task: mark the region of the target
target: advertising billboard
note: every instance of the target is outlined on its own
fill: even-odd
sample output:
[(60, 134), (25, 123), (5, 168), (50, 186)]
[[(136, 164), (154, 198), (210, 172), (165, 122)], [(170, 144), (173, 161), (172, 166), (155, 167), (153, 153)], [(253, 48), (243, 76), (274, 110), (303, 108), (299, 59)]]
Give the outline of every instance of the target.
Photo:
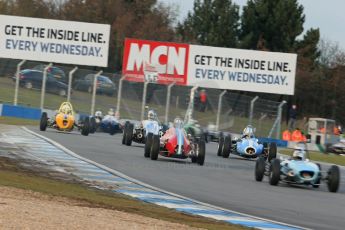
[(59, 63), (95, 66), (108, 67), (108, 54), (110, 30), (110, 25), (69, 21), (55, 20), (14, 16), (0, 15), (0, 57), (5, 58), (19, 59), (39, 61)]
[(179, 85), (196, 86), (208, 88), (212, 88), (234, 90), (293, 95), (294, 93), (297, 54), (236, 49), (174, 43), (150, 41), (133, 39), (126, 39), (123, 61), (123, 73), (126, 77), (126, 80), (139, 82), (148, 81), (163, 84), (168, 84), (174, 82)]

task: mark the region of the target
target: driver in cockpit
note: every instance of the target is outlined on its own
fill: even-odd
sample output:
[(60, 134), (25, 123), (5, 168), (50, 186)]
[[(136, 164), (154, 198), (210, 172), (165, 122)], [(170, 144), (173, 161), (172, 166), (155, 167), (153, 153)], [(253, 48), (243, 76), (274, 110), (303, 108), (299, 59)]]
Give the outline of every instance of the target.
[(249, 125), (243, 130), (242, 137), (243, 138), (253, 138), (254, 136), (254, 128), (250, 125)]

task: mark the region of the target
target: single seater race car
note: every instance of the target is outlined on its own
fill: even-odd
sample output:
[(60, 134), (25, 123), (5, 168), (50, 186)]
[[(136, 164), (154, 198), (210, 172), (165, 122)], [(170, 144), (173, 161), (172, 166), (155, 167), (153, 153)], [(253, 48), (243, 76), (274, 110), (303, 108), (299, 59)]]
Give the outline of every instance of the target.
[(52, 128), (53, 128), (60, 131), (71, 132), (75, 127), (81, 130), (81, 134), (85, 136), (88, 136), (90, 131), (90, 126), (89, 117), (85, 117), (83, 121), (78, 124), (77, 125), (75, 118), (75, 114), (72, 105), (68, 102), (63, 102), (61, 105), (54, 118), (48, 118), (47, 112), (43, 112), (41, 116), (40, 123), (40, 130), (45, 132), (47, 127)]
[(232, 140), (231, 135), (227, 135), (220, 138), (218, 144), (217, 155), (224, 158), (228, 158), (230, 154), (235, 154), (245, 158), (252, 158), (263, 157), (266, 161), (266, 158), (269, 162), (276, 157), (277, 147), (276, 143), (259, 143), (258, 139), (254, 136), (255, 129), (249, 124), (244, 130), (241, 138), (235, 139)]
[(160, 138), (159, 136), (149, 132), (146, 138), (144, 156), (148, 158), (149, 157), (153, 160), (157, 160), (159, 155), (166, 157), (173, 158), (177, 158), (182, 159), (191, 158), (192, 163), (196, 163), (200, 165), (204, 165), (206, 147), (205, 146), (205, 141), (202, 139), (196, 140), (186, 133), (183, 127), (183, 122), (178, 117), (174, 122), (174, 126), (168, 129), (164, 135)]
[(275, 159), (270, 163), (264, 161), (261, 158), (257, 159), (255, 169), (255, 177), (256, 181), (262, 181), (265, 175), (269, 177), (269, 183), (272, 185), (278, 185), (279, 181), (284, 182), (288, 184), (309, 185), (315, 188), (319, 187), (322, 181), (326, 181), (328, 188), (329, 192), (337, 192), (339, 187), (340, 179), (340, 171), (338, 166), (332, 165), (329, 169), (327, 173), (321, 172), (321, 165), (311, 162), (308, 158), (308, 152), (305, 143), (298, 143), (294, 150), (292, 157), (283, 160)]
[(156, 114), (153, 110), (149, 110), (148, 113), (148, 119), (138, 123), (138, 124), (134, 125), (134, 124), (127, 121), (125, 122), (123, 130), (123, 135), (122, 144), (129, 146), (132, 144), (132, 141), (143, 144), (145, 143), (147, 134), (150, 133), (161, 136), (164, 135), (165, 131), (167, 130), (167, 126), (160, 124), (160, 123)]
[(90, 133), (101, 132), (109, 133), (111, 135), (122, 132), (122, 125), (120, 122), (113, 109), (110, 109), (107, 115), (103, 116), (102, 112), (101, 111), (97, 111), (95, 112), (95, 116), (90, 117)]
[(190, 119), (184, 124), (184, 128), (187, 134), (190, 134), (193, 138), (198, 139), (204, 139), (207, 143), (209, 140), (207, 134), (207, 132), (204, 132), (203, 128), (200, 125), (197, 120), (191, 119)]

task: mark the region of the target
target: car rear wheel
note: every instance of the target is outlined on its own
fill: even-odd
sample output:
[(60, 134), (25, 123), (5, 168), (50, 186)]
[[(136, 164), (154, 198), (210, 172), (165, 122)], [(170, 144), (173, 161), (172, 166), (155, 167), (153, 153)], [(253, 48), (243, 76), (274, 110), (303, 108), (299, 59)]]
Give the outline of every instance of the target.
[(33, 86), (32, 82), (28, 81), (26, 81), (24, 85), (25, 88), (28, 89), (32, 89), (33, 87)]
[(222, 152), (224, 144), (224, 137), (220, 136), (219, 139), (217, 152), (217, 156), (222, 156)]
[(150, 157), (150, 153), (153, 142), (153, 133), (148, 133), (148, 135), (146, 137), (144, 151), (144, 155), (146, 158)]
[(94, 117), (91, 117), (90, 120), (90, 133), (92, 133), (92, 134), (96, 132), (96, 121)]
[(340, 171), (338, 166), (334, 165), (332, 165), (328, 171), (327, 181), (328, 189), (329, 191), (334, 193), (338, 191), (340, 180)]
[(222, 153), (223, 158), (229, 158), (230, 153), (231, 149), (231, 137), (232, 136), (228, 135), (224, 138), (224, 141)]
[(160, 139), (158, 135), (153, 135), (153, 141), (151, 146), (150, 155), (151, 160), (157, 160), (158, 158), (159, 151), (160, 147)]
[(90, 132), (90, 121), (89, 117), (85, 117), (84, 121), (82, 126), (81, 133), (83, 136), (88, 136)]
[(264, 176), (265, 170), (265, 159), (263, 157), (259, 157), (256, 161), (255, 168), (255, 177), (256, 181), (262, 181)]
[(123, 129), (123, 133), (122, 144), (125, 145), (126, 143), (126, 138), (127, 128), (129, 123), (127, 120), (126, 122)]
[(196, 160), (198, 164), (202, 166), (204, 164), (206, 151), (206, 145), (204, 140), (200, 140), (200, 142), (198, 144), (198, 153), (197, 158)]
[(41, 116), (40, 123), (40, 131), (46, 131), (47, 126), (48, 122), (48, 120), (47, 113), (45, 112), (43, 112)]
[(60, 89), (58, 93), (59, 96), (65, 97), (67, 94), (65, 89)]
[(132, 143), (133, 133), (134, 125), (130, 123), (129, 123), (127, 127), (126, 134), (126, 139), (125, 141), (127, 146), (130, 146)]
[(277, 147), (276, 143), (272, 142), (274, 143), (270, 143), (269, 148), (268, 158), (268, 162), (271, 162), (271, 160), (275, 159), (277, 154)]
[(280, 160), (278, 159), (274, 159), (271, 164), (271, 170), (270, 174), (269, 181), (270, 184), (276, 186), (274, 185), (278, 185), (280, 178)]

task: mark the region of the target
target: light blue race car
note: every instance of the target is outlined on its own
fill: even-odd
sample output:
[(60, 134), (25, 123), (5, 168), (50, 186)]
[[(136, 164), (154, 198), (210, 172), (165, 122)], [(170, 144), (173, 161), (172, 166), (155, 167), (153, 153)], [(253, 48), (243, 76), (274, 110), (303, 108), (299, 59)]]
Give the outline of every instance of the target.
[(269, 177), (269, 183), (272, 185), (277, 185), (281, 181), (289, 184), (310, 185), (315, 188), (318, 188), (323, 180), (327, 182), (328, 190), (331, 192), (337, 192), (339, 186), (340, 178), (340, 174), (339, 167), (335, 165), (331, 166), (325, 176), (322, 175), (321, 166), (318, 164), (312, 162), (308, 159), (308, 155), (307, 148), (305, 143), (298, 143), (294, 150), (292, 157), (283, 160), (275, 159), (270, 163), (263, 161), (265, 160), (259, 159), (256, 161), (255, 172), (255, 178), (257, 181), (261, 181), (265, 175)]
[(224, 158), (228, 158), (230, 154), (234, 154), (246, 158), (253, 158), (262, 157), (266, 160), (270, 161), (276, 157), (277, 148), (276, 143), (259, 143), (258, 139), (254, 136), (255, 129), (249, 124), (244, 130), (241, 138), (236, 139), (232, 139), (231, 134), (224, 137), (220, 137), (217, 151), (217, 155)]

